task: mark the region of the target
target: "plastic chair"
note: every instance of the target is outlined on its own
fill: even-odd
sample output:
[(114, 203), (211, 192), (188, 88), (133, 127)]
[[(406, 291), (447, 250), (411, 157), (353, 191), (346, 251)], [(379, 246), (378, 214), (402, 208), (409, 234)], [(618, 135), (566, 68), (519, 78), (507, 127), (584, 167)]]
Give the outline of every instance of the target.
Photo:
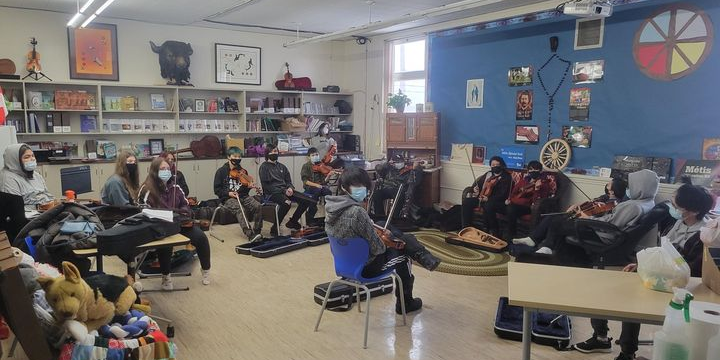
[(367, 343), (369, 319), (371, 295), (369, 290), (366, 284), (384, 279), (390, 277), (396, 280), (399, 285), (401, 306), (403, 318), (403, 325), (406, 325), (406, 317), (403, 286), (400, 277), (391, 269), (374, 278), (366, 278), (362, 276), (363, 269), (369, 257), (369, 246), (366, 240), (361, 238), (340, 239), (329, 237), (330, 246), (333, 256), (336, 275), (341, 277), (329, 283), (316, 324), (314, 331), (318, 331), (320, 322), (333, 286), (337, 283), (344, 284), (355, 287), (359, 312), (361, 312), (360, 299), (360, 288), (364, 289), (367, 300), (367, 308), (365, 316), (365, 326), (364, 333), (363, 348), (367, 348)]

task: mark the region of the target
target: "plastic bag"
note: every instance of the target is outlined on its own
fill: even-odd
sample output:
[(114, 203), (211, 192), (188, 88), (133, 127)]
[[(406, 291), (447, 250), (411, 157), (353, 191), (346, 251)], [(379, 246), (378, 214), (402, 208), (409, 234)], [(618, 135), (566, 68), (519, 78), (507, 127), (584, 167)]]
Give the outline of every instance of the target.
[(646, 248), (637, 253), (638, 268), (637, 271), (641, 278), (645, 287), (654, 290), (673, 293), (672, 287), (684, 288), (689, 281), (690, 275), (690, 269), (688, 264), (671, 243), (666, 238), (662, 238), (661, 247)]

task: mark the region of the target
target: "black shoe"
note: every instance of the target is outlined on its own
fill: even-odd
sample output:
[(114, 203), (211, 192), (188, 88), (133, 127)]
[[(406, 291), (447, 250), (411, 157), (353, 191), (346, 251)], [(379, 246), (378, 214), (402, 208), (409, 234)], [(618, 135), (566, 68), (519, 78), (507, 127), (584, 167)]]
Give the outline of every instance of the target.
[(300, 223), (298, 221), (290, 219), (285, 225), (288, 228), (296, 230), (300, 230), (302, 227)]
[(635, 354), (627, 354), (622, 352), (614, 359), (617, 360), (634, 360), (636, 359)]
[(577, 350), (584, 353), (593, 353), (597, 352), (606, 353), (610, 353), (612, 350), (612, 338), (608, 338), (608, 340), (604, 341), (599, 340), (597, 337), (593, 336), (585, 341), (581, 343), (574, 344), (573, 347)]
[[(419, 298), (412, 298), (411, 300), (406, 298), (405, 302), (405, 306), (406, 314), (415, 311), (420, 310), (422, 307), (422, 300)], [(397, 301), (396, 302), (396, 313), (398, 314), (402, 314), (401, 302)]]
[(417, 262), (424, 268), (430, 271), (434, 271), (438, 267), (441, 262), (441, 260), (428, 251), (426, 250), (419, 253), (414, 257)]

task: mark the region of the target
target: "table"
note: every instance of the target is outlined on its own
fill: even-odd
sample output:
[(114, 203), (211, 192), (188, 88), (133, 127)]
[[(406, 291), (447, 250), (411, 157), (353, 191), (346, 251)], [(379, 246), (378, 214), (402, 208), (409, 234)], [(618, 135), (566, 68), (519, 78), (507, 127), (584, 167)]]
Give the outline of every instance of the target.
[[(588, 317), (661, 325), (664, 320), (664, 312), (673, 295), (644, 288), (637, 274), (617, 271), (589, 269), (511, 262), (508, 266), (508, 289), (510, 305), (523, 306), (523, 360), (530, 360), (531, 334), (531, 312), (543, 310), (575, 316)], [(720, 303), (720, 296), (702, 284), (701, 278), (692, 278), (686, 288), (694, 295), (696, 301)]]
[[(188, 244), (190, 242), (189, 238), (181, 234), (175, 234), (162, 239), (150, 242), (136, 247), (137, 250), (144, 252), (160, 248), (179, 246)], [(76, 256), (85, 257), (91, 257), (95, 256), (97, 260), (97, 272), (103, 272), (102, 259), (102, 254), (99, 254), (97, 248), (91, 248), (87, 249), (77, 249), (72, 251)]]

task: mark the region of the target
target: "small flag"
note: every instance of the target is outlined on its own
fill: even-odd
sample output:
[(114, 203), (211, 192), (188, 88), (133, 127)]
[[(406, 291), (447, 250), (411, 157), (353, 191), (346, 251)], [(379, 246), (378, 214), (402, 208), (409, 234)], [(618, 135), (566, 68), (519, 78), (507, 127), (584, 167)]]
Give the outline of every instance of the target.
[(5, 125), (5, 122), (8, 115), (9, 114), (1, 86), (0, 88), (0, 125)]

